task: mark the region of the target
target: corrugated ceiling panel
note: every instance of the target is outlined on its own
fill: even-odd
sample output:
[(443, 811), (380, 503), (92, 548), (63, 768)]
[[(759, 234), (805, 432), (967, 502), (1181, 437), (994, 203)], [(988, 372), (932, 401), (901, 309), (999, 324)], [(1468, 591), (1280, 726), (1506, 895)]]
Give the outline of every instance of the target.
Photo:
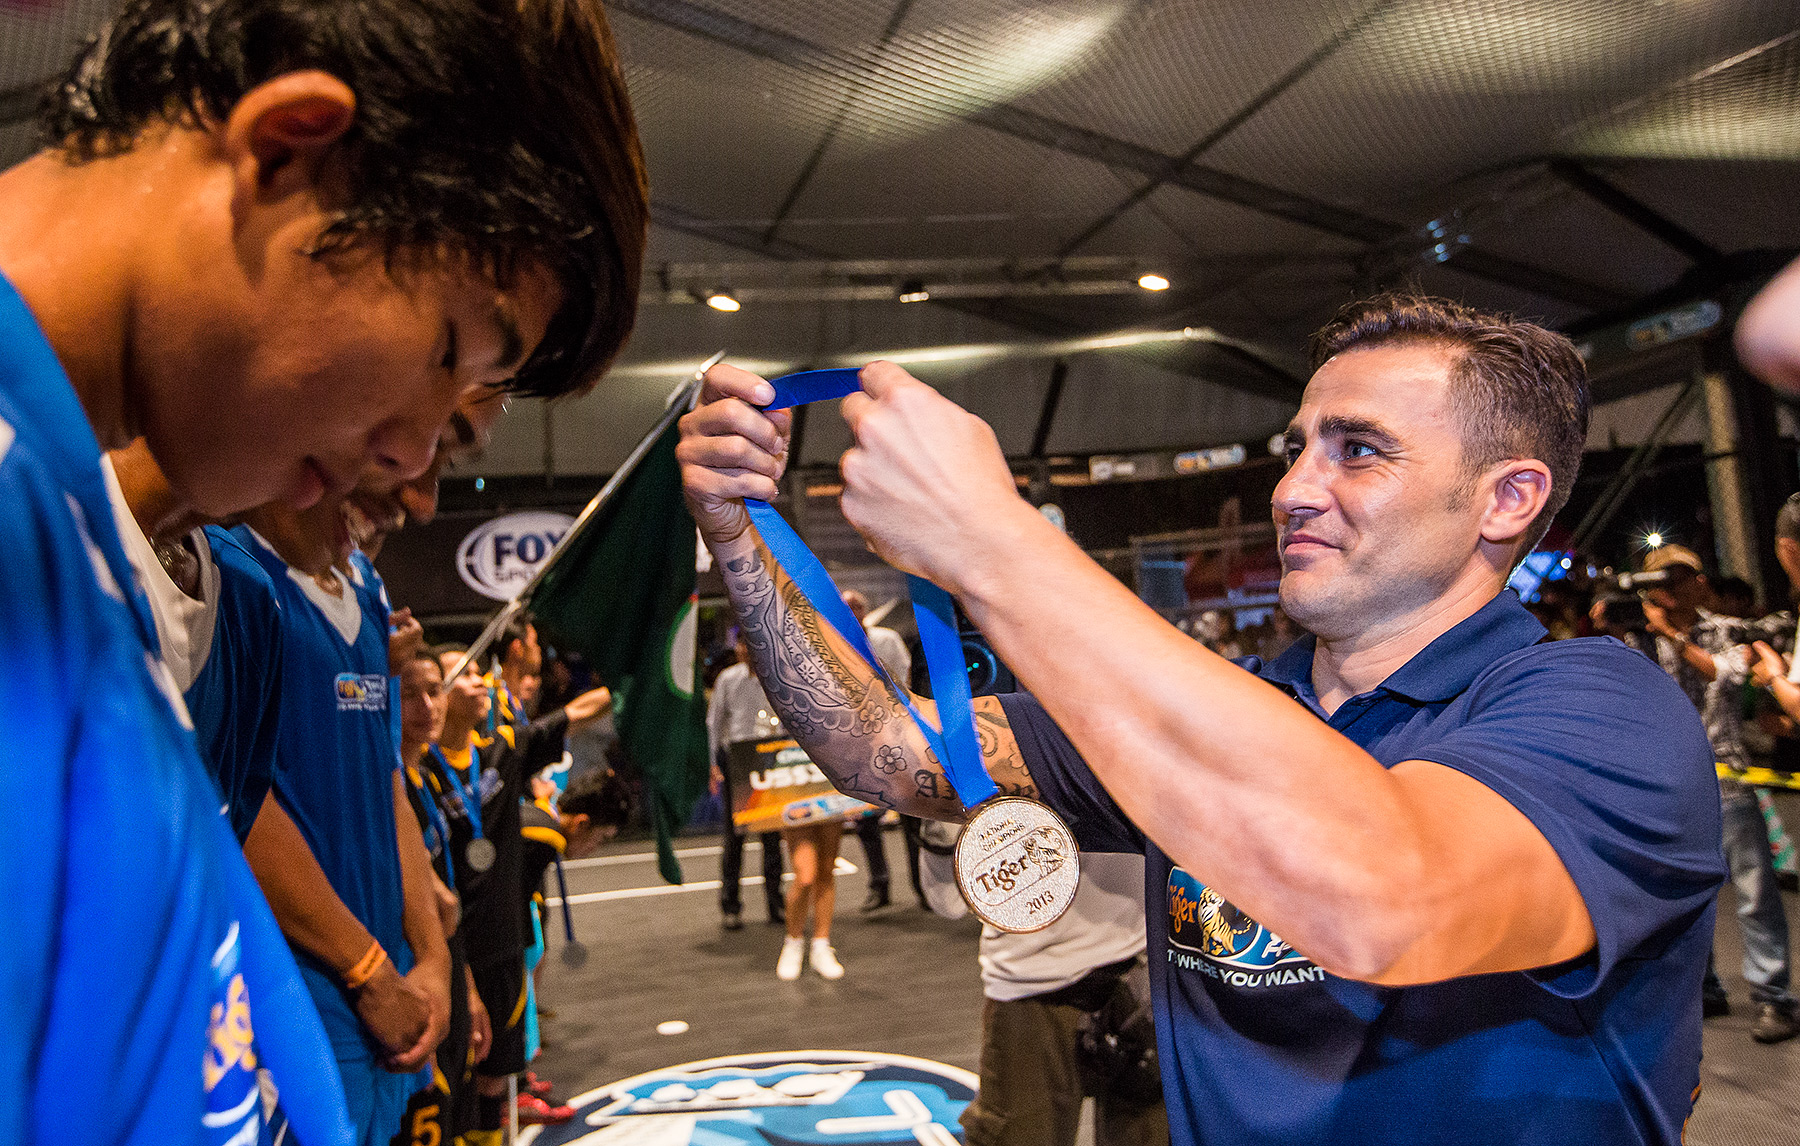
[(1553, 261), (1558, 271), (1615, 290), (1628, 297), (1650, 293), (1683, 274), (1691, 264), (1687, 258), (1579, 192), (1559, 185), (1553, 194), (1515, 212), (1501, 225), (1486, 225), (1479, 229), (1481, 247), (1493, 253), (1525, 262)]
[(761, 60), (697, 37), (626, 15), (615, 15), (614, 22), (650, 171), (653, 196), (707, 217), (751, 222), (771, 216), (826, 125), (823, 107), (842, 99), (843, 86), (823, 75)]
[(1201, 446), (1264, 439), (1285, 425), (1296, 407), (1283, 400), (1250, 395), (1198, 379), (1157, 369), (1127, 356), (1083, 355), (1072, 360), (1059, 414), (1049, 444), (1050, 453), (1090, 453)]
[(1639, 158), (1700, 158), (1734, 160), (1800, 160), (1800, 32), (1792, 32), (1777, 45), (1584, 125), (1572, 138), (1571, 149), (1582, 154)]
[[(1194, 193), (1179, 187), (1162, 186), (1134, 209), (1131, 214), (1143, 213), (1162, 223), (1179, 244), (1178, 250), (1200, 263), (1214, 257), (1281, 256), (1303, 261), (1336, 259), (1361, 249), (1361, 245), (1263, 212)], [(1104, 232), (1096, 242), (1106, 240)]]
[(1174, 155), (1186, 152), (1290, 70), (1343, 32), (1360, 13), (1375, 6), (1377, 0), (1274, 0), (1256, 5), (1185, 2), (1137, 4), (1091, 49), (1085, 68), (1015, 102), (1038, 113)]
[(1332, 202), (1373, 205), (1492, 166), (1553, 151), (1561, 133), (1794, 28), (1792, 0), (1748, 0), (1698, 5), (1624, 0), (1515, 0), (1478, 4), (1414, 0), (1394, 5), (1338, 53), (1217, 148), (1211, 157), (1221, 168)]
[(904, 0), (837, 0), (824, 4), (809, 0), (713, 0), (707, 5), (741, 20), (772, 29), (826, 48), (855, 52), (873, 45), (889, 22), (897, 4)]
[(13, 0), (0, 5), (0, 89), (10, 88), (60, 73), (67, 65), (77, 44), (94, 32), (116, 6), (115, 0)]
[(650, 232), (650, 241), (646, 253), (646, 286), (655, 286), (654, 268), (662, 262), (676, 262), (739, 263), (757, 260), (757, 255), (726, 243), (653, 223)]
[(924, 137), (844, 138), (830, 150), (780, 234), (806, 246), (855, 255), (1049, 255), (1124, 194), (1119, 177), (1102, 165), (967, 123), (949, 120)]

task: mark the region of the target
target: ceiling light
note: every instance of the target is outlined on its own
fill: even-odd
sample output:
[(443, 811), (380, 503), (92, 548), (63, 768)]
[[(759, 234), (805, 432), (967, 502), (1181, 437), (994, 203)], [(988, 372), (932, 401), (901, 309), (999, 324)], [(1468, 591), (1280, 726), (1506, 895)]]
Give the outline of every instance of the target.
[(716, 291), (706, 295), (706, 304), (716, 310), (725, 313), (731, 313), (740, 310), (741, 304), (733, 295), (726, 291)]
[(1144, 290), (1154, 292), (1168, 289), (1171, 285), (1170, 280), (1161, 275), (1153, 273), (1147, 273), (1138, 278), (1137, 285)]
[(1645, 534), (1643, 539), (1646, 548), (1651, 549), (1660, 548), (1664, 543), (1663, 535), (1659, 532), (1652, 531)]
[(909, 303), (927, 301), (930, 296), (922, 280), (908, 280), (902, 284), (897, 295), (898, 301), (902, 303)]

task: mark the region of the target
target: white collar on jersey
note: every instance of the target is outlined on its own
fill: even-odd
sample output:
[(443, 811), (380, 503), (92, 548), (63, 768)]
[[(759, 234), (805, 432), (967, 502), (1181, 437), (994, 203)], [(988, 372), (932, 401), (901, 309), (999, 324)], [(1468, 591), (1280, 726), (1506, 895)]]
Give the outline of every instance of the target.
[(321, 587), (313, 577), (289, 567), (288, 574), (300, 587), (309, 600), (323, 614), (347, 645), (354, 645), (363, 623), (363, 612), (360, 601), (348, 575), (336, 570), (339, 578), (340, 593), (335, 595)]

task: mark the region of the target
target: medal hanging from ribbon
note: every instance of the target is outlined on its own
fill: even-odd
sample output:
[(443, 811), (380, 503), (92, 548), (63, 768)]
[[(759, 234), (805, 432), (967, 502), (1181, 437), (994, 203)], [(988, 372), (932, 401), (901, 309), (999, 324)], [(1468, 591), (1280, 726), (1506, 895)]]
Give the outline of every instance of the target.
[[(465, 844), (464, 859), (469, 870), (476, 874), (483, 874), (492, 868), (497, 858), (497, 849), (492, 841), (484, 837), (481, 805), (460, 776), (455, 766), (451, 764), (439, 746), (433, 744), (431, 751), (454, 789), (471, 827), (472, 838)], [(471, 761), (478, 760), (471, 747)]]
[[(1002, 795), (982, 764), (966, 664), (952, 596), (926, 578), (907, 576), (941, 729), (932, 727), (912, 702), (909, 691), (891, 679), (869, 645), (863, 629), (818, 558), (779, 513), (766, 503), (746, 498), (745, 507), (771, 553), (809, 603), (895, 691), (970, 815), (956, 848), (956, 881), (967, 903), (984, 922), (1008, 932), (1031, 932), (1052, 924), (1072, 903), (1079, 878), (1078, 852), (1071, 831), (1051, 809), (1031, 798)], [(861, 388), (855, 368), (801, 372), (773, 380), (776, 396), (764, 409), (776, 410), (845, 396)]]

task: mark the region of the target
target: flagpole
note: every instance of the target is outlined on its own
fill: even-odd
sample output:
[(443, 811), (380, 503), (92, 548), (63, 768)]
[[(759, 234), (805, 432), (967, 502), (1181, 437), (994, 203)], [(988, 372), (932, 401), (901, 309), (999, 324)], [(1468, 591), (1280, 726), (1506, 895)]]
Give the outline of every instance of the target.
[(525, 586), (492, 617), (463, 658), (446, 677), (447, 682), (456, 680), (480, 657), (506, 627), (525, 611), (529, 601), (544, 577), (598, 512), (608, 503), (670, 425), (685, 413), (703, 382), (706, 371), (724, 359), (726, 351), (721, 349), (698, 368), (690, 379), (673, 395), (662, 415), (595, 496), (584, 507), (568, 531), (539, 566)]

